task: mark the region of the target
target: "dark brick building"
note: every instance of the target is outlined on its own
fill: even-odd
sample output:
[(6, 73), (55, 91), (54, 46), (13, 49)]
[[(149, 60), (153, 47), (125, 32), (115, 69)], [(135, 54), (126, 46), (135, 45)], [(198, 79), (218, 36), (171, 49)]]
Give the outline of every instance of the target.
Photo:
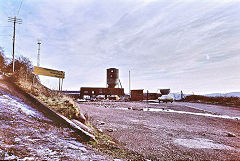
[(130, 96), (131, 101), (142, 101), (143, 99), (143, 89), (138, 89), (140, 90), (131, 90), (131, 98)]

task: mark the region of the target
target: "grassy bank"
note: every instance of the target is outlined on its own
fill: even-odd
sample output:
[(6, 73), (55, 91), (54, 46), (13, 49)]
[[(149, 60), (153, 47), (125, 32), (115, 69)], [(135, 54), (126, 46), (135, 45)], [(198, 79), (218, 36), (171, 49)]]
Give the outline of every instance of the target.
[(3, 49), (0, 46), (0, 72), (8, 77), (10, 81), (14, 83), (26, 92), (31, 94), (35, 96), (40, 100), (56, 111), (68, 118), (71, 119), (76, 119), (82, 122), (86, 122), (84, 117), (79, 110), (78, 106), (71, 97), (65, 95), (59, 92), (55, 91), (52, 90), (41, 84), (40, 80), (39, 80), (38, 76), (34, 75), (33, 72), (33, 66), (31, 61), (27, 58), (23, 56), (20, 56), (15, 59), (15, 69), (13, 73), (12, 68), (13, 65), (11, 60), (10, 62), (9, 59), (5, 57)]
[(34, 85), (32, 82), (31, 82), (21, 78), (18, 78), (15, 82), (16, 84), (27, 92), (35, 96), (40, 100), (59, 113), (66, 117), (70, 119), (76, 119), (82, 121), (80, 122), (84, 122), (83, 117), (80, 113), (78, 106), (71, 97), (68, 96), (63, 94), (63, 93), (51, 90), (44, 86), (38, 81), (35, 81)]

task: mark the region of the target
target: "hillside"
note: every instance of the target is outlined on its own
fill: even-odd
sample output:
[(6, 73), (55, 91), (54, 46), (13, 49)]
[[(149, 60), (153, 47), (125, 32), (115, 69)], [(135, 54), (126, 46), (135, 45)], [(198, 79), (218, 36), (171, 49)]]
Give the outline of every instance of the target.
[(219, 96), (224, 97), (240, 97), (240, 92), (232, 92), (228, 93), (217, 93), (207, 94), (203, 96), (216, 97), (221, 97)]

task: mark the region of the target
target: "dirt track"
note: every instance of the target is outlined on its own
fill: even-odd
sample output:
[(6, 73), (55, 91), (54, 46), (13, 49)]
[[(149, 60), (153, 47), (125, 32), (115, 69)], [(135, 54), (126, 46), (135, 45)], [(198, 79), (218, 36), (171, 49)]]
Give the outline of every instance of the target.
[[(113, 137), (120, 144), (143, 155), (149, 159), (165, 159), (169, 160), (175, 159), (208, 160), (240, 160), (240, 120), (232, 118), (229, 119), (214, 117), (217, 116), (214, 112), (194, 108), (176, 103), (172, 104), (150, 105), (145, 103), (105, 102), (93, 102), (91, 103), (82, 103), (79, 105), (81, 110), (88, 114), (94, 126)], [(171, 112), (171, 110), (187, 112), (192, 112), (190, 113), (185, 113)], [(150, 111), (148, 109), (155, 109), (159, 110), (158, 112)], [(236, 135), (236, 137), (229, 137), (230, 133)], [(208, 114), (210, 116), (204, 116), (204, 114)]]

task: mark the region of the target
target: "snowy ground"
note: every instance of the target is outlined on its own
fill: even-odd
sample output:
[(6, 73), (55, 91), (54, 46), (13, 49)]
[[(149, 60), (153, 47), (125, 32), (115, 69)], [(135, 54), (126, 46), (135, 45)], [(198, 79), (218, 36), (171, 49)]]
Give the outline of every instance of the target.
[(13, 159), (24, 160), (105, 160), (106, 158), (100, 155), (96, 154), (85, 145), (81, 143), (81, 139), (70, 129), (51, 120), (30, 106), (26, 105), (19, 99), (10, 95), (1, 90), (0, 91), (0, 160), (9, 160)]

